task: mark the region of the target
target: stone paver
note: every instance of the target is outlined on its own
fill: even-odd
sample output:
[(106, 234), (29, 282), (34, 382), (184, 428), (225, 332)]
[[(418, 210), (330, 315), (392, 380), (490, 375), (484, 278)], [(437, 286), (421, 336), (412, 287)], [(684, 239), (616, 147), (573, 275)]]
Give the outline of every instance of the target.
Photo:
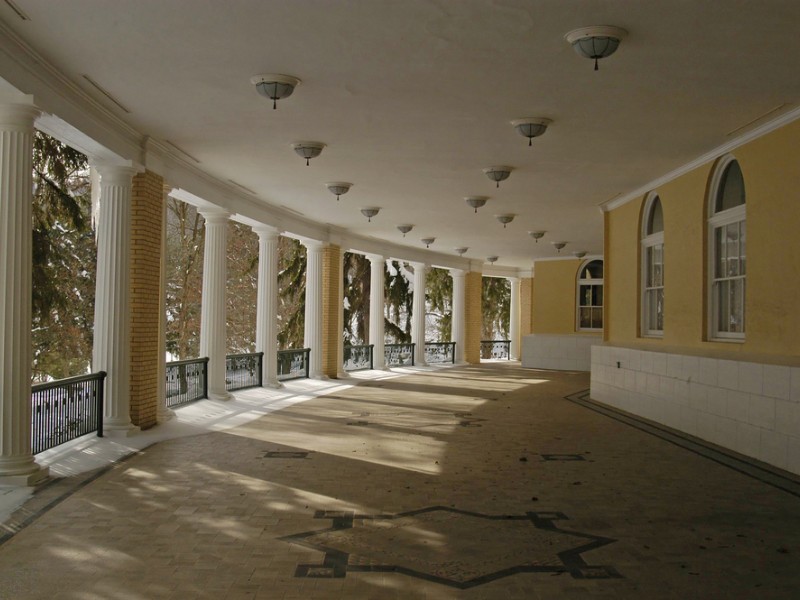
[(790, 598), (800, 595), (800, 497), (565, 399), (589, 386), (587, 374), (524, 370), (517, 366), (496, 363), (374, 381), (298, 404), (231, 430), (162, 442), (115, 466), (39, 515), (0, 547), (0, 598), (65, 600), (195, 598), (236, 599), (343, 599)]

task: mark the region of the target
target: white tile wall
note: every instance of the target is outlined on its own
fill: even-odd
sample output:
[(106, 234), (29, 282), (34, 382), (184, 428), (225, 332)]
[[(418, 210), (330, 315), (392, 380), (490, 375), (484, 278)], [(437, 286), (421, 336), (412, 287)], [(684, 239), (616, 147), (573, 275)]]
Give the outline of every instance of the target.
[(595, 340), (591, 352), (591, 394), (593, 399), (661, 423), (800, 475), (800, 367), (789, 367), (605, 346)]
[[(531, 334), (523, 337), (522, 343), (521, 362), (523, 367), (560, 370), (568, 370), (589, 371), (591, 366), (591, 347), (595, 344), (601, 343), (601, 336), (589, 335), (565, 335)], [(624, 381), (620, 383), (620, 387), (624, 387)]]

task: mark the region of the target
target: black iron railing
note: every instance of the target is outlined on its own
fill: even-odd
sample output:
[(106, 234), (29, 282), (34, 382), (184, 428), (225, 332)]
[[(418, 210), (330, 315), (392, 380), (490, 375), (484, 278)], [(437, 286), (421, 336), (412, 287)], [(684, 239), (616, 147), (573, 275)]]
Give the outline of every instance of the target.
[(369, 369), (373, 369), (374, 365), (374, 345), (370, 344), (368, 345), (354, 345), (344, 346), (344, 356), (343, 367), (345, 371), (353, 371)]
[(442, 342), (434, 343), (425, 342), (425, 359), (428, 364), (447, 363), (455, 363), (455, 342)]
[(262, 385), (263, 361), (264, 352), (259, 352), (255, 353), (235, 354), (226, 356), (226, 374), (225, 383), (227, 391), (239, 390)]
[(82, 436), (96, 431), (98, 437), (103, 437), (103, 405), (105, 372), (98, 373), (55, 381), (32, 386), (32, 453), (36, 454)]
[(399, 343), (397, 344), (385, 344), (384, 349), (385, 364), (389, 367), (402, 366), (414, 366), (414, 361), (415, 343)]
[(309, 374), (310, 347), (305, 349), (283, 350), (278, 350), (278, 372), (277, 376), (280, 381), (303, 378), (308, 378)]
[(208, 357), (170, 362), (166, 363), (166, 405), (171, 409), (200, 399), (207, 398), (207, 373)]
[(483, 340), (480, 342), (481, 346), (481, 359), (506, 359), (510, 360), (510, 340)]

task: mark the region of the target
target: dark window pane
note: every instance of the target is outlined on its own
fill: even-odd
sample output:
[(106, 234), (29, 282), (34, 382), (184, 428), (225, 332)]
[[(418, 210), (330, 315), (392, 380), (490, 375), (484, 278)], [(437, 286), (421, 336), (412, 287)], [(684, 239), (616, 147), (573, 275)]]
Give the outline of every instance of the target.
[(659, 232), (664, 231), (662, 206), (661, 205), (660, 199), (657, 195), (650, 207), (650, 212), (648, 216), (648, 221), (646, 230), (648, 235)]
[(719, 212), (733, 208), (740, 205), (745, 204), (745, 190), (742, 172), (737, 161), (734, 160), (727, 165), (722, 175), (717, 193), (715, 212)]

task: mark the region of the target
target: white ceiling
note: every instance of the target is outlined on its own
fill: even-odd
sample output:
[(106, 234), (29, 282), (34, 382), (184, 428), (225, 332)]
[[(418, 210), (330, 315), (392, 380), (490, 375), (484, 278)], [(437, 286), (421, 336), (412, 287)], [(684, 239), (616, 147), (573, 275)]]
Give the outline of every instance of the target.
[[(798, 71), (800, 4), (797, 0), (394, 0), (13, 0), (31, 20), (23, 21), (2, 1), (0, 17), (59, 70), (143, 134), (168, 141), (197, 159), (202, 170), (255, 191), (260, 200), (357, 233), (419, 248), (421, 237), (436, 236), (433, 249), (450, 254), (455, 246), (469, 246), (468, 258), (500, 255), (499, 265), (529, 269), (534, 258), (556, 256), (549, 241), (568, 240), (567, 249), (602, 253), (603, 224), (598, 205), (640, 187), (796, 105), (800, 96)], [(578, 57), (562, 38), (570, 29), (595, 24), (617, 25), (630, 31), (617, 52), (593, 72), (591, 61)], [(249, 82), (251, 75), (281, 72), (299, 77), (303, 84), (274, 110)], [(553, 118), (549, 130), (530, 147), (508, 122), (523, 117)], [(324, 141), (328, 148), (307, 168), (289, 144), (300, 140)], [(482, 167), (506, 163), (517, 169), (497, 190), (482, 172)], [(356, 184), (338, 203), (323, 183), (340, 179)], [(475, 215), (462, 198), (469, 195), (490, 195), (489, 203)], [(82, 77), (87, 74), (131, 112), (121, 112)], [(518, 215), (505, 231), (493, 216), (501, 212)], [(381, 213), (367, 224), (360, 207), (381, 206)], [(403, 222), (417, 225), (404, 240), (395, 227)], [(526, 233), (536, 228), (549, 232), (537, 245)]]

